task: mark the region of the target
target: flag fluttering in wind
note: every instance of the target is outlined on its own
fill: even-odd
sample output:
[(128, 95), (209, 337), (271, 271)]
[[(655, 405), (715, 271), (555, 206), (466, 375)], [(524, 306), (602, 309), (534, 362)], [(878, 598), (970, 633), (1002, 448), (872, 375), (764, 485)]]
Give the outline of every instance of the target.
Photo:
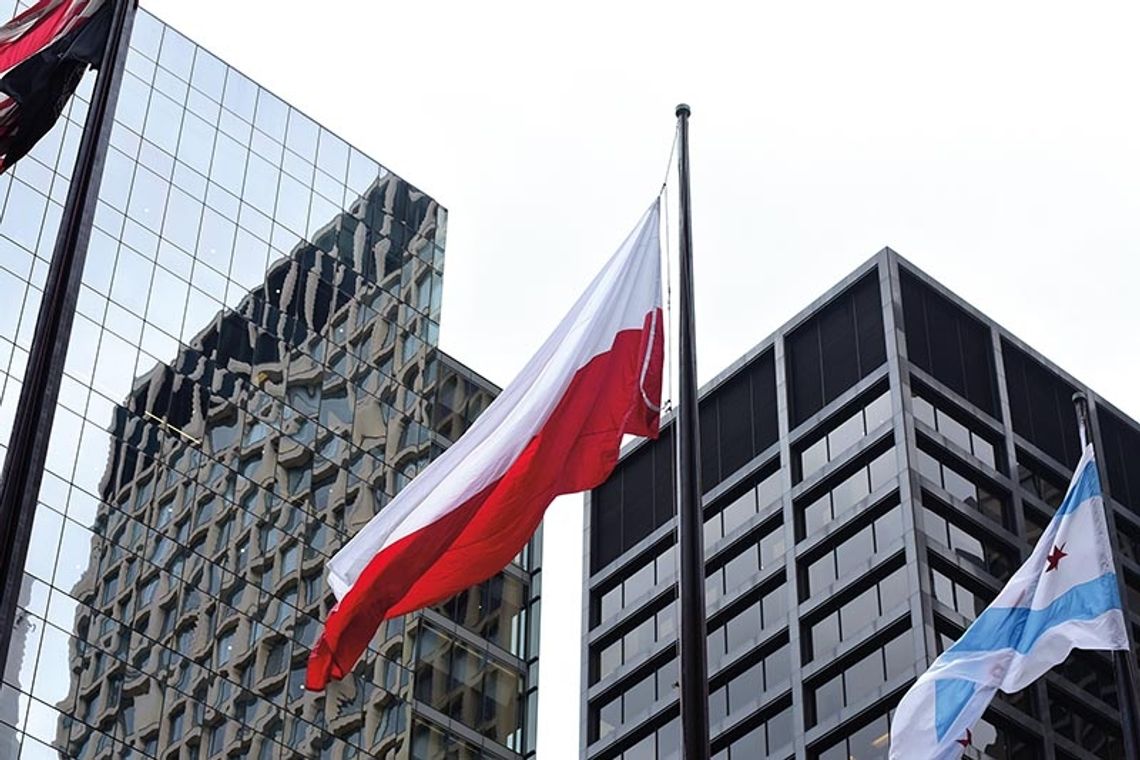
[(958, 641), (945, 650), (907, 692), (897, 708), (892, 722), (890, 756), (891, 760), (943, 759), (958, 758), (970, 743), (971, 730), (999, 688), (1008, 694), (1019, 691), (1065, 660), (1073, 649), (1127, 650), (1128, 642), (1093, 448), (1090, 444), (1085, 450), (1062, 503), (1028, 559)]
[(111, 22), (111, 3), (101, 0), (41, 0), (0, 28), (0, 173), (7, 169), (26, 154), (55, 124), (78, 84), (87, 66), (99, 67), (106, 45)]
[(657, 437), (663, 355), (658, 203), (654, 204), (531, 360), (458, 441), (432, 462), (328, 562), (328, 580), (338, 600), (309, 659), (305, 688), (319, 690), (350, 672), (383, 620), (438, 602), (501, 571), (530, 539), (550, 502), (557, 496), (599, 486), (615, 467), (623, 434)]

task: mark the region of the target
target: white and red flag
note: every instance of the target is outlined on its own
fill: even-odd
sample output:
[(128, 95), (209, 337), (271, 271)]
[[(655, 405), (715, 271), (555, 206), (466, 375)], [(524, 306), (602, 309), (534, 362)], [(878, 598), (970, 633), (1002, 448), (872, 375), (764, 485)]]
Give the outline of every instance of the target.
[(328, 580), (338, 599), (310, 656), (305, 687), (317, 691), (350, 672), (383, 620), (436, 603), (499, 572), (523, 549), (555, 496), (591, 489), (604, 481), (615, 467), (623, 434), (658, 436), (663, 353), (658, 203), (654, 204), (527, 365), (455, 444), (429, 465), (329, 561)]
[(41, 0), (0, 28), (0, 172), (4, 171), (30, 150), (54, 125), (88, 65), (99, 66), (110, 28), (110, 5), (103, 0)]

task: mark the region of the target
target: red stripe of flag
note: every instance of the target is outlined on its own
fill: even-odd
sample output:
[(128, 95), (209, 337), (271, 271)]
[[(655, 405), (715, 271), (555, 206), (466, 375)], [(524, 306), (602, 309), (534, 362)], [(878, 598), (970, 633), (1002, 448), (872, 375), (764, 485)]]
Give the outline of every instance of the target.
[(383, 620), (439, 602), (501, 571), (526, 545), (555, 496), (591, 489), (606, 480), (616, 464), (623, 435), (658, 436), (663, 347), (656, 204), (531, 361), (456, 444), (433, 462), (330, 561), (330, 578), (340, 598), (310, 656), (305, 687), (316, 691), (351, 671)]
[(597, 356), (577, 372), (561, 402), (543, 428), (501, 478), (447, 516), (378, 553), (355, 584), (329, 615), (323, 634), (310, 656), (305, 688), (321, 691), (331, 679), (342, 679), (355, 664), (383, 620), (436, 603), (499, 572), (514, 558), (532, 535), (555, 496), (592, 489), (605, 480), (615, 467), (623, 434), (657, 437), (660, 414), (646, 406), (640, 390), (643, 359), (649, 351), (650, 360), (645, 385), (658, 391), (652, 405), (659, 405), (663, 352), (662, 331), (650, 329), (654, 315), (647, 315), (644, 329), (619, 332), (610, 351)]

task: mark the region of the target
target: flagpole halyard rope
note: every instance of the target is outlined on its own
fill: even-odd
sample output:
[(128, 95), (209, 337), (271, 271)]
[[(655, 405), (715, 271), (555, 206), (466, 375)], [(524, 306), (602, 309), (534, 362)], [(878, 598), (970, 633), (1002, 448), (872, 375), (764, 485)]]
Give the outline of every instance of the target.
[(664, 177), (659, 195), (663, 208), (662, 218), (664, 227), (664, 254), (666, 274), (665, 281), (666, 292), (665, 297), (665, 359), (666, 363), (665, 380), (668, 392), (663, 392), (662, 409), (668, 414), (672, 409), (673, 374), (672, 325), (671, 293), (672, 289), (669, 209), (668, 182), (672, 167), (679, 134), (679, 126), (674, 133)]

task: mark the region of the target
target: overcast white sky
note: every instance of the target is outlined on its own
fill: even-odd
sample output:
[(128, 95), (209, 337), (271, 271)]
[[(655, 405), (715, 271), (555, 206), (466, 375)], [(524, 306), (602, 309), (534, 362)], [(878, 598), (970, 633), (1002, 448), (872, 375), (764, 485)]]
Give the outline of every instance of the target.
[[(694, 218), (700, 375), (707, 380), (884, 245), (891, 246), (1134, 417), (1140, 417), (1140, 304), (1140, 101), (1138, 97), (1140, 7), (1133, 3), (976, 2), (694, 3), (646, 2), (454, 2), (144, 0), (142, 4), (438, 199), (451, 210), (441, 338), (443, 348), (500, 384), (507, 383), (635, 222), (663, 180), (677, 101), (691, 102)], [(539, 754), (545, 760), (577, 757), (581, 500), (573, 496), (556, 502), (549, 513), (545, 561)]]

